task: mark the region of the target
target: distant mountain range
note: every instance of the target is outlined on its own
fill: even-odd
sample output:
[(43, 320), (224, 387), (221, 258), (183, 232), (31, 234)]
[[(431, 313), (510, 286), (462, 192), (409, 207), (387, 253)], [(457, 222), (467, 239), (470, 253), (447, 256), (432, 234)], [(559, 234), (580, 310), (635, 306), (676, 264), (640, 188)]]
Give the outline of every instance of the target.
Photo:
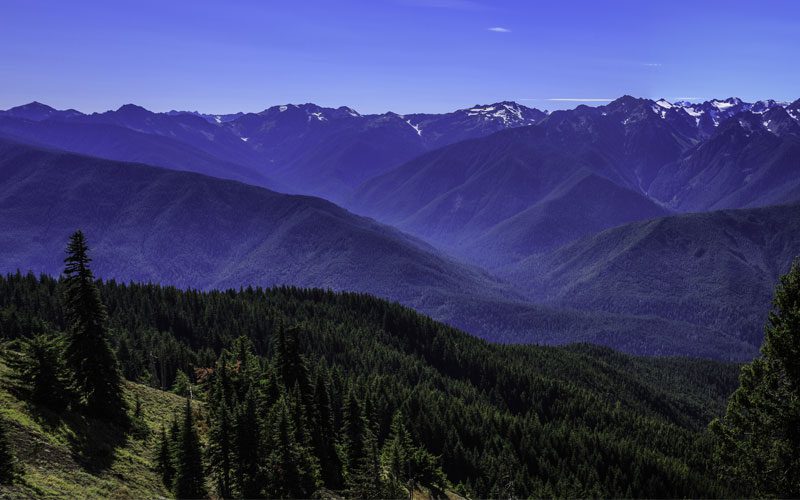
[(345, 200), (359, 184), (425, 152), (460, 140), (487, 135), (504, 129), (535, 124), (546, 116), (544, 112), (511, 102), (473, 107), (443, 114), (398, 114), (362, 115), (348, 107), (326, 108), (311, 104), (274, 106), (258, 113), (239, 113), (231, 115), (205, 115), (189, 112), (154, 113), (133, 104), (127, 104), (114, 111), (86, 115), (74, 110), (59, 111), (38, 102), (0, 111), (0, 136), (108, 159), (139, 162), (175, 169), (192, 171), (297, 193), (318, 195), (336, 201)]
[(532, 255), (541, 254), (583, 236), (627, 222), (678, 212), (760, 206), (800, 200), (800, 134), (798, 103), (786, 104), (767, 101), (751, 104), (734, 99), (696, 104), (673, 104), (624, 96), (603, 107), (580, 106), (573, 110), (554, 112), (534, 126), (503, 131), (486, 137), (457, 143), (421, 156), (362, 185), (348, 204), (353, 210), (373, 216), (474, 261), (493, 267), (502, 267)]
[[(104, 277), (203, 288), (286, 285), (325, 287), (369, 293), (400, 302), (492, 341), (541, 343), (592, 342), (639, 354), (679, 354), (742, 360), (755, 354), (775, 280), (800, 252), (800, 102), (713, 100), (701, 103), (657, 101), (624, 96), (606, 105), (547, 113), (510, 102), (476, 106), (444, 114), (362, 115), (350, 108), (324, 108), (312, 104), (273, 106), (259, 113), (212, 115), (179, 111), (155, 113), (134, 105), (90, 115), (33, 103), (0, 112), (0, 271), (27, 270), (57, 274), (62, 264), (57, 257), (68, 233), (81, 226), (94, 244), (97, 271)], [(321, 199), (275, 192), (320, 195), (350, 210)]]
[[(0, 113), (0, 137), (12, 140), (84, 154), (112, 160), (140, 162), (172, 169), (197, 172), (217, 177), (238, 180), (256, 185), (276, 187), (276, 183), (252, 165), (234, 162), (226, 157), (231, 153), (230, 144), (217, 145), (213, 132), (217, 129), (200, 117), (171, 117), (155, 114), (134, 106), (124, 106), (116, 112), (91, 115), (85, 115), (72, 111), (57, 111), (36, 102)], [(242, 155), (232, 155), (240, 159)]]

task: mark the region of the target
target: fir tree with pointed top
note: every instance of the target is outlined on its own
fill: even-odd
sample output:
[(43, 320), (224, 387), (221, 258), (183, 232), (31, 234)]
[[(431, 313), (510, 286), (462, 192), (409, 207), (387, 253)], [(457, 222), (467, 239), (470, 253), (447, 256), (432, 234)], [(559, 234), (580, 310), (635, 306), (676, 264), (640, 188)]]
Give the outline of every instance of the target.
[(319, 458), (321, 470), (321, 477), (326, 487), (336, 490), (343, 488), (342, 465), (335, 446), (336, 440), (333, 411), (331, 405), (327, 383), (324, 370), (319, 370), (316, 377), (314, 393), (314, 424), (312, 428), (312, 438), (315, 454)]
[(233, 494), (233, 427), (230, 411), (226, 403), (222, 401), (214, 411), (209, 432), (209, 445), (208, 458), (210, 471), (215, 480), (217, 494), (222, 498), (230, 498)]
[[(441, 468), (440, 458), (430, 453), (423, 446), (414, 446), (410, 451), (408, 458), (409, 463), (407, 480), (410, 490), (420, 484), (442, 491), (449, 485), (447, 479)], [(520, 472), (523, 467), (519, 466), (514, 469)]]
[(348, 482), (364, 456), (364, 451), (363, 447), (366, 429), (365, 420), (363, 414), (361, 405), (355, 393), (354, 389), (350, 387), (343, 402), (341, 438), (344, 451), (344, 455)]
[(402, 413), (398, 410), (393, 416), (389, 437), (384, 445), (382, 453), (382, 462), (388, 473), (401, 483), (405, 483), (410, 476), (410, 457), (413, 452), (413, 443), (404, 422)]
[(297, 442), (295, 424), (293, 420), (289, 402), (287, 397), (283, 395), (274, 406), (270, 420), (271, 424), (269, 444), (270, 452), (268, 463), (269, 478), (266, 496), (274, 498), (310, 498), (318, 486), (318, 479), (315, 474), (311, 457), (308, 450)]
[(172, 449), (172, 453), (174, 457), (174, 455), (179, 443), (180, 439), (180, 430), (181, 430), (179, 422), (177, 415), (173, 415), (173, 417), (170, 423), (169, 435), (169, 442)]
[(276, 372), (285, 388), (290, 389), (297, 383), (304, 400), (304, 404), (308, 402), (305, 399), (311, 396), (310, 380), (306, 363), (301, 354), (298, 339), (301, 332), (299, 327), (293, 326), (287, 329), (282, 327), (278, 329), (275, 350), (275, 362)]
[(187, 398), (184, 414), (184, 419), (180, 431), (180, 436), (177, 444), (175, 456), (175, 476), (173, 484), (173, 494), (180, 499), (192, 499), (203, 498), (207, 495), (204, 483), (205, 474), (203, 468), (199, 439), (194, 424), (194, 420), (190, 400)]
[(230, 350), (225, 351), (230, 360), (229, 366), (231, 370), (230, 382), (234, 390), (235, 395), (239, 401), (243, 400), (246, 394), (253, 388), (257, 387), (260, 374), (260, 370), (258, 360), (255, 355), (252, 342), (248, 337), (240, 336), (234, 340)]
[(781, 277), (774, 299), (760, 356), (741, 368), (740, 386), (730, 399), (725, 416), (712, 422), (711, 428), (717, 440), (716, 459), (721, 476), (744, 493), (759, 497), (800, 498), (800, 259), (793, 264), (789, 273)]
[(380, 456), (380, 451), (376, 435), (371, 422), (367, 421), (364, 434), (362, 447), (363, 451), (363, 455), (351, 472), (348, 488), (348, 493), (353, 496), (359, 498), (383, 498), (386, 496), (385, 487), (382, 475)]
[(301, 446), (312, 447), (312, 442), (309, 428), (312, 423), (307, 416), (308, 411), (306, 407), (303, 403), (303, 397), (297, 383), (287, 390), (288, 402), (296, 430), (296, 439)]
[(252, 386), (244, 396), (243, 400), (236, 410), (234, 434), (235, 463), (234, 476), (238, 495), (244, 498), (253, 498), (261, 495), (263, 481), (261, 473), (262, 448), (261, 423), (257, 413), (258, 403), (255, 390)]
[(172, 387), (171, 392), (180, 396), (187, 397), (191, 396), (191, 382), (187, 374), (182, 370), (178, 369), (175, 376), (175, 380)]
[(66, 366), (71, 372), (75, 391), (90, 415), (116, 420), (122, 422), (126, 420), (126, 406), (122, 393), (122, 383), (116, 360), (108, 338), (107, 315), (91, 270), (87, 244), (82, 231), (77, 231), (70, 237), (65, 260), (64, 281), (64, 302), (67, 325), (65, 353)]
[(61, 354), (63, 347), (58, 336), (47, 334), (39, 334), (32, 337), (19, 340), (19, 351), (6, 351), (4, 358), (6, 364), (12, 371), (11, 378), (17, 386), (25, 392), (27, 397), (35, 404), (45, 406), (54, 410), (61, 410), (67, 407), (71, 399), (71, 393), (68, 386), (68, 377)]
[(162, 424), (159, 440), (157, 447), (155, 459), (156, 467), (156, 471), (161, 478), (164, 485), (171, 487), (173, 482), (175, 473), (173, 461), (172, 445), (164, 427)]
[(213, 385), (209, 396), (210, 420), (208, 455), (209, 467), (211, 474), (214, 478), (218, 495), (223, 498), (233, 497), (234, 428), (231, 404), (231, 386), (226, 357), (221, 355), (214, 374)]
[(258, 384), (258, 388), (260, 395), (261, 413), (265, 415), (269, 413), (269, 409), (277, 402), (281, 395), (281, 385), (275, 372), (274, 363), (267, 363), (259, 377)]
[(380, 451), (378, 445), (375, 422), (367, 416), (372, 413), (372, 404), (368, 401), (364, 406), (359, 402), (351, 386), (345, 399), (343, 411), (342, 442), (346, 461), (346, 473), (345, 484), (349, 495), (356, 497), (380, 497), (385, 495), (380, 468)]
[[(349, 473), (347, 483), (347, 491), (350, 496), (361, 498), (380, 498), (386, 496), (385, 486), (382, 477), (380, 458), (380, 451), (378, 443), (378, 427), (375, 415), (375, 407), (369, 392), (367, 392), (360, 410), (361, 416), (359, 420), (361, 427), (358, 432), (361, 437), (361, 443), (356, 453), (348, 458), (349, 466)], [(348, 440), (352, 445), (355, 435)]]

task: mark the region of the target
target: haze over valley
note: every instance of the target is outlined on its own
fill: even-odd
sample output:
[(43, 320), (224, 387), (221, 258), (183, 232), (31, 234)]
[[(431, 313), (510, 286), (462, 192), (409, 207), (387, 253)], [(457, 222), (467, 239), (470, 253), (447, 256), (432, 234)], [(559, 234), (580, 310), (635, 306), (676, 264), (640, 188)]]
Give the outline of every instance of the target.
[[(97, 272), (103, 277), (205, 289), (233, 287), (287, 285), (365, 292), (399, 302), (490, 340), (545, 344), (589, 341), (640, 354), (676, 354), (727, 359), (749, 359), (756, 351), (773, 284), (800, 249), (793, 203), (800, 202), (800, 101), (748, 103), (734, 97), (698, 103), (657, 101), (624, 96), (608, 104), (549, 113), (511, 102), (478, 105), (443, 114), (363, 115), (350, 108), (327, 109), (311, 104), (273, 106), (261, 112), (220, 116), (183, 112), (154, 113), (135, 105), (89, 115), (73, 110), (57, 110), (37, 102), (0, 111), (0, 134), (3, 138), (2, 197), (4, 236), (3, 271), (59, 272), (58, 248), (73, 227), (82, 227), (97, 244)], [(650, 270), (665, 267), (684, 271), (653, 281)], [(343, 207), (316, 197), (302, 195), (326, 195)], [(702, 210), (707, 216), (682, 216)]]

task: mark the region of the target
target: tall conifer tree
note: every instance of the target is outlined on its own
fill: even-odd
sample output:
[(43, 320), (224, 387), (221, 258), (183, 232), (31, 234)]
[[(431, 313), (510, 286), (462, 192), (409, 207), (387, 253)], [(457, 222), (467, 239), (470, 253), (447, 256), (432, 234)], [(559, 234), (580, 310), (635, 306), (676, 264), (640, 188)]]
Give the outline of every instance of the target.
[(56, 410), (65, 409), (71, 398), (71, 393), (68, 386), (68, 379), (61, 353), (63, 346), (55, 335), (39, 334), (29, 338), (21, 339), (19, 351), (8, 351), (5, 356), (5, 363), (13, 370), (12, 378), (17, 386), (23, 389), (32, 402)]
[(155, 458), (156, 464), (156, 470), (160, 476), (163, 483), (169, 487), (171, 487), (174, 479), (175, 472), (173, 460), (173, 449), (170, 440), (164, 427), (162, 426)]
[(107, 315), (91, 270), (89, 264), (88, 248), (83, 232), (77, 231), (71, 236), (65, 260), (64, 281), (64, 300), (67, 325), (65, 356), (67, 367), (71, 372), (75, 389), (87, 411), (91, 415), (119, 420), (124, 420), (126, 407), (122, 393), (121, 377), (114, 354), (108, 340)]
[(195, 428), (190, 400), (187, 398), (183, 423), (180, 429), (180, 436), (177, 444), (175, 458), (175, 474), (173, 492), (178, 499), (192, 499), (203, 498), (207, 495), (204, 483), (205, 477), (203, 467), (199, 439)]
[(208, 459), (211, 473), (215, 480), (218, 495), (222, 498), (230, 498), (233, 494), (233, 477), (234, 447), (233, 420), (230, 397), (231, 392), (227, 361), (224, 353), (217, 364), (212, 387), (209, 397), (209, 404), (211, 419), (209, 433)]
[(234, 438), (236, 458), (235, 465), (235, 480), (239, 496), (246, 498), (254, 498), (260, 496), (263, 483), (261, 472), (262, 451), (261, 424), (257, 411), (258, 403), (255, 390), (252, 386), (245, 395), (243, 400), (236, 410)]
[(396, 411), (393, 417), (389, 437), (384, 445), (382, 456), (382, 462), (388, 473), (397, 481), (404, 484), (408, 479), (410, 475), (410, 459), (413, 452), (413, 443), (403, 420), (402, 412)]
[(275, 349), (275, 365), (277, 374), (286, 389), (288, 390), (297, 385), (303, 398), (304, 405), (309, 401), (305, 398), (310, 398), (311, 394), (310, 380), (306, 363), (301, 354), (298, 337), (301, 333), (300, 329), (294, 326), (287, 329), (281, 325), (278, 330)]
[(333, 411), (331, 405), (324, 369), (320, 369), (317, 373), (314, 392), (314, 423), (311, 434), (315, 452), (320, 461), (322, 479), (326, 487), (336, 490), (343, 486), (342, 471), (342, 465), (335, 447), (336, 439)]
[(274, 406), (270, 421), (271, 425), (269, 469), (270, 475), (267, 496), (277, 498), (310, 498), (318, 486), (312, 460), (307, 450), (297, 442), (295, 426), (287, 397), (283, 395)]

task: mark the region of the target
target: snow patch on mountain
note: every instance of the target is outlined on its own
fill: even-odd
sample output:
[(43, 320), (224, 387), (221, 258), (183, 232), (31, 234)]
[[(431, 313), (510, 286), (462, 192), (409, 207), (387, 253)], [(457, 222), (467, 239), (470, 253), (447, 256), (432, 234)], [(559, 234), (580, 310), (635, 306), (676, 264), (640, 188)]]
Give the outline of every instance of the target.
[(415, 130), (418, 136), (421, 136), (422, 134), (422, 130), (420, 126), (412, 124), (410, 120), (409, 121), (408, 119), (404, 121)]
[(683, 100), (672, 102), (662, 99), (655, 101), (652, 106), (653, 111), (663, 119), (667, 119), (671, 112), (682, 111), (694, 118), (696, 128), (700, 127), (702, 118), (706, 115), (710, 118), (710, 123), (717, 128), (721, 123), (739, 113), (744, 112), (749, 112), (760, 115), (765, 113), (776, 107), (784, 107), (794, 119), (789, 103), (772, 100), (762, 100), (751, 103), (745, 102), (738, 98), (732, 97), (725, 99), (714, 99), (700, 103)]
[(720, 110), (724, 110), (729, 108), (733, 106), (733, 104), (728, 102), (722, 101), (712, 100), (711, 102), (712, 106), (713, 106)]
[(673, 108), (673, 105), (664, 99), (660, 99), (655, 103), (659, 106), (666, 109), (670, 109)]

